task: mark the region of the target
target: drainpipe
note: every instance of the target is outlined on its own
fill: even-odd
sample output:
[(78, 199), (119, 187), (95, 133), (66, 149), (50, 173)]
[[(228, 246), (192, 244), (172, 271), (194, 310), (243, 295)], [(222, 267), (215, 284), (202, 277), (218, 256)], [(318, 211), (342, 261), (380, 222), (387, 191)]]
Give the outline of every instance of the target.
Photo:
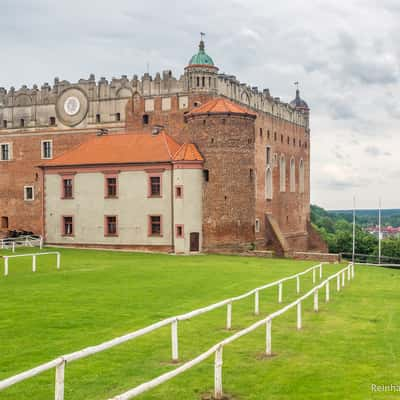
[(175, 163), (171, 162), (171, 236), (171, 243), (173, 250), (174, 254), (175, 252), (175, 236), (174, 225), (175, 227), (174, 220), (174, 164)]

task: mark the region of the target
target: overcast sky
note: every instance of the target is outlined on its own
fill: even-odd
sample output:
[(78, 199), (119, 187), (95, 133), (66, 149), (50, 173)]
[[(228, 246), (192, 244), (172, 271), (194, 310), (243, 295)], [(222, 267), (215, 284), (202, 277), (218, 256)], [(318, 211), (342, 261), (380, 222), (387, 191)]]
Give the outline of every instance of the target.
[(1, 0), (0, 29), (1, 58), (0, 63), (0, 87), (52, 83), (55, 76), (74, 82), (95, 72), (96, 78), (138, 74), (142, 76), (149, 63), (150, 74), (170, 68), (177, 77), (181, 74), (190, 57), (197, 49), (200, 31), (206, 32), (206, 49), (222, 72), (236, 75), (239, 80), (261, 88), (270, 88), (272, 95), (289, 102), (294, 96), (293, 81), (300, 81), (302, 95), (311, 108), (312, 202), (330, 209), (350, 208), (355, 194), (359, 208), (375, 208), (381, 193), (384, 208), (400, 208), (400, 168), (397, 150), (400, 146), (399, 124), (400, 116), (399, 78), (400, 45), (400, 0), (278, 0), (202, 0), (198, 1), (126, 0)]

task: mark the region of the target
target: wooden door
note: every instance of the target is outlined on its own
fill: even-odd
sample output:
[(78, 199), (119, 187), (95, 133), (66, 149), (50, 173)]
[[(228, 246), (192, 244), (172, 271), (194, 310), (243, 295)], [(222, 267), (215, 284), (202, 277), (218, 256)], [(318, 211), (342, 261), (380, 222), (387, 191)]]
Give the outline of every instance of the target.
[(190, 250), (191, 252), (195, 252), (199, 251), (199, 232), (191, 232), (190, 235)]

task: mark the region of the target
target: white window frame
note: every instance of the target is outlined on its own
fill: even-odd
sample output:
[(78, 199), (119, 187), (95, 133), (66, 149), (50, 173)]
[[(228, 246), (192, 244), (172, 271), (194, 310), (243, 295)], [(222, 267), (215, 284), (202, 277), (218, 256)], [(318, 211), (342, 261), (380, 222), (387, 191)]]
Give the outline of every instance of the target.
[(296, 176), (295, 171), (296, 173), (295, 159), (293, 156), (290, 160), (290, 192), (295, 192), (296, 190)]
[(300, 193), (304, 193), (305, 191), (305, 164), (303, 159), (301, 159), (299, 163), (299, 191)]
[[(41, 159), (52, 159), (53, 157), (53, 142), (50, 138), (49, 140), (42, 140), (41, 143)], [(50, 157), (45, 157), (44, 144), (46, 143), (50, 143)]]
[[(34, 201), (35, 198), (34, 187), (33, 185), (27, 185), (25, 186), (24, 187), (24, 201)], [(32, 189), (32, 198), (28, 198), (27, 195), (27, 189), (30, 188)]]
[(255, 232), (258, 233), (260, 232), (260, 220), (261, 219), (257, 218), (255, 220)]
[(282, 154), (279, 159), (279, 165), (280, 183), (280, 192), (286, 192), (286, 157)]
[[(12, 144), (13, 143), (0, 143), (0, 161), (11, 161), (13, 159)], [(2, 146), (8, 146), (8, 159), (3, 159), (3, 155)]]
[(144, 111), (147, 112), (153, 112), (154, 110), (154, 99), (152, 98), (148, 98), (150, 99), (145, 99), (145, 104)]
[(273, 178), (272, 171), (271, 167), (267, 166), (267, 167), (265, 170), (265, 198), (268, 200), (272, 200), (273, 196)]
[(171, 110), (171, 103), (172, 105), (171, 98), (169, 97), (163, 97), (162, 100), (162, 111), (167, 111)]

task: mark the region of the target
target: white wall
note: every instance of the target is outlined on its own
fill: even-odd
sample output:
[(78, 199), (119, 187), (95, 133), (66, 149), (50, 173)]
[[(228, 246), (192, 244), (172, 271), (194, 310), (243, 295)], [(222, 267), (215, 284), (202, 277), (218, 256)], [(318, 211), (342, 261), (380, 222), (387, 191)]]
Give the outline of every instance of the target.
[[(104, 199), (104, 181), (105, 177), (102, 172), (78, 173), (74, 175), (74, 199), (61, 199), (61, 184), (62, 176), (55, 174), (45, 174), (45, 211), (46, 241), (50, 243), (74, 244), (144, 245), (142, 246), (160, 245), (167, 246), (172, 244), (172, 234), (175, 234), (175, 224), (184, 224), (184, 239), (175, 238), (176, 252), (189, 252), (190, 232), (199, 232), (201, 239), (202, 216), (202, 171), (198, 169), (179, 169), (174, 171), (174, 185), (184, 185), (184, 199), (174, 199), (174, 209), (175, 221), (172, 221), (171, 194), (171, 171), (167, 170), (161, 173), (162, 177), (162, 198), (148, 198), (148, 173), (144, 171), (123, 171), (118, 174), (118, 199)], [(162, 215), (162, 237), (156, 237), (148, 236), (148, 215)], [(118, 236), (108, 237), (104, 235), (104, 215), (118, 215)], [(74, 237), (63, 236), (61, 220), (63, 215), (72, 215), (74, 219)]]
[(184, 239), (175, 238), (175, 252), (190, 252), (190, 232), (200, 232), (200, 248), (201, 250), (202, 236), (202, 193), (203, 177), (201, 169), (174, 169), (174, 186), (179, 185), (183, 186), (183, 199), (174, 199), (174, 216), (175, 224), (184, 224)]

